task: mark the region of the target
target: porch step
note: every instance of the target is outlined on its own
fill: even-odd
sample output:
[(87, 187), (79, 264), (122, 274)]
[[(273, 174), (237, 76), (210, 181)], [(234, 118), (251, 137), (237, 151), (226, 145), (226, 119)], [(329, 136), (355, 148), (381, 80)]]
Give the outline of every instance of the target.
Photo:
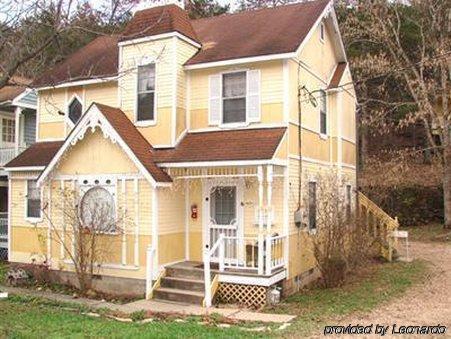
[(164, 277), (161, 281), (161, 287), (166, 288), (171, 288), (183, 290), (204, 292), (204, 281), (199, 279), (192, 279), (173, 277)]
[(204, 293), (196, 291), (191, 291), (173, 288), (160, 287), (154, 291), (154, 295), (155, 299), (187, 303), (202, 305), (204, 297)]
[(181, 278), (186, 279), (199, 280), (203, 281), (204, 279), (204, 273), (202, 269), (198, 269), (190, 267), (168, 266), (170, 267), (166, 267), (166, 277)]

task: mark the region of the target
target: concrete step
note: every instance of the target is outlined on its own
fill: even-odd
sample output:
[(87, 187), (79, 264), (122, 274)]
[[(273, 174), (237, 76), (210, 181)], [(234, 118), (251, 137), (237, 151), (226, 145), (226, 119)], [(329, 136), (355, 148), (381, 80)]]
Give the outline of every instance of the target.
[(182, 290), (203, 292), (205, 287), (204, 286), (204, 281), (199, 279), (192, 279), (173, 277), (165, 277), (161, 279), (161, 287), (168, 288), (173, 288)]
[(170, 267), (166, 267), (166, 277), (171, 277), (188, 279), (199, 280), (204, 280), (204, 274), (203, 270), (189, 267), (185, 267), (169, 266)]
[(160, 287), (154, 291), (154, 298), (156, 299), (170, 301), (189, 303), (198, 305), (202, 305), (203, 300), (205, 295), (201, 292), (181, 290), (181, 289), (170, 288)]

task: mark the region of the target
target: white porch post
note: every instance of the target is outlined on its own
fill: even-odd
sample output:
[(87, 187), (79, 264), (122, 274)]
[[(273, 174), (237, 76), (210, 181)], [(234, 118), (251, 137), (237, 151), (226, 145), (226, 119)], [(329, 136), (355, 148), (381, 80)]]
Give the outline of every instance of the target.
[(15, 141), (14, 139), (15, 145), (15, 156), (17, 156), (19, 151), (19, 144), (21, 143), (20, 130), (20, 119), (22, 111), (22, 108), (20, 107), (16, 107), (15, 112)]
[(151, 299), (152, 295), (152, 289), (153, 269), (153, 250), (151, 245), (150, 244), (147, 248), (146, 253), (146, 299)]
[(271, 275), (271, 257), (272, 253), (271, 242), (271, 238), (272, 216), (272, 193), (273, 171), (273, 166), (268, 164), (267, 171), (267, 223), (266, 246), (266, 275)]
[(284, 206), (283, 204), (284, 223), (283, 232), (285, 236), (284, 245), (284, 261), (287, 272), (287, 276), (289, 276), (289, 264), (288, 266), (289, 258), (289, 171), (287, 165), (283, 170), (283, 175), (284, 173), (283, 180), (284, 180), (283, 187), (283, 191), (284, 199), (283, 197)]
[(258, 185), (258, 212), (259, 222), (258, 245), (258, 274), (261, 275), (263, 274), (263, 243), (264, 239), (263, 234), (263, 214), (262, 216), (263, 210), (263, 170), (262, 166), (258, 166), (257, 171)]
[(158, 270), (159, 255), (158, 236), (158, 211), (159, 213), (158, 204), (158, 194), (157, 187), (153, 187), (152, 194), (152, 231), (151, 244), (153, 250), (152, 261), (152, 278), (156, 278)]

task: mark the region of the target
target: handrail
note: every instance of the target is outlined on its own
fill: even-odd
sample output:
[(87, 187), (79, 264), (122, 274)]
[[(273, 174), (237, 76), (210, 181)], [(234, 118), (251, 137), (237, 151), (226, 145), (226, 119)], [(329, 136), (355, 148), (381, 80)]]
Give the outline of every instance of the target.
[(224, 270), (224, 234), (221, 233), (218, 238), (214, 245), (210, 249), (208, 244), (207, 244), (203, 254), (204, 268), (204, 290), (205, 288), (204, 305), (206, 307), (211, 307), (212, 301), (212, 296), (213, 298), (211, 287), (211, 271), (210, 266), (211, 258), (217, 249), (219, 249), (220, 270)]
[(153, 291), (153, 285), (152, 283), (153, 279), (154, 265), (153, 260), (155, 253), (155, 248), (151, 246), (148, 246), (146, 254), (146, 299), (150, 299), (152, 297)]
[(399, 223), (397, 217), (393, 218), (389, 215), (376, 204), (361, 192), (358, 192), (359, 210), (360, 212), (362, 210), (361, 207), (365, 207), (366, 211), (366, 220), (368, 228), (370, 231), (370, 235), (374, 237), (374, 231), (371, 235), (370, 220), (370, 214), (374, 216), (377, 220), (379, 225), (383, 228), (383, 232), (378, 228), (379, 232), (376, 235), (378, 238), (383, 240), (380, 244), (380, 251), (381, 255), (389, 261), (392, 261), (393, 250), (396, 244), (396, 240), (392, 237), (393, 231), (399, 228)]

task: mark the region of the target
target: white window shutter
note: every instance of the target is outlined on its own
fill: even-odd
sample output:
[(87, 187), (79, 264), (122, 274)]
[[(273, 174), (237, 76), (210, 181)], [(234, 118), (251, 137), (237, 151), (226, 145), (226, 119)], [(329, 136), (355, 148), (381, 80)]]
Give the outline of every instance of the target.
[(246, 102), (247, 110), (247, 117), (249, 122), (258, 122), (261, 120), (260, 89), (260, 70), (251, 70), (247, 72), (247, 98)]
[(217, 74), (209, 76), (209, 125), (217, 125), (220, 123), (221, 111), (221, 74)]

